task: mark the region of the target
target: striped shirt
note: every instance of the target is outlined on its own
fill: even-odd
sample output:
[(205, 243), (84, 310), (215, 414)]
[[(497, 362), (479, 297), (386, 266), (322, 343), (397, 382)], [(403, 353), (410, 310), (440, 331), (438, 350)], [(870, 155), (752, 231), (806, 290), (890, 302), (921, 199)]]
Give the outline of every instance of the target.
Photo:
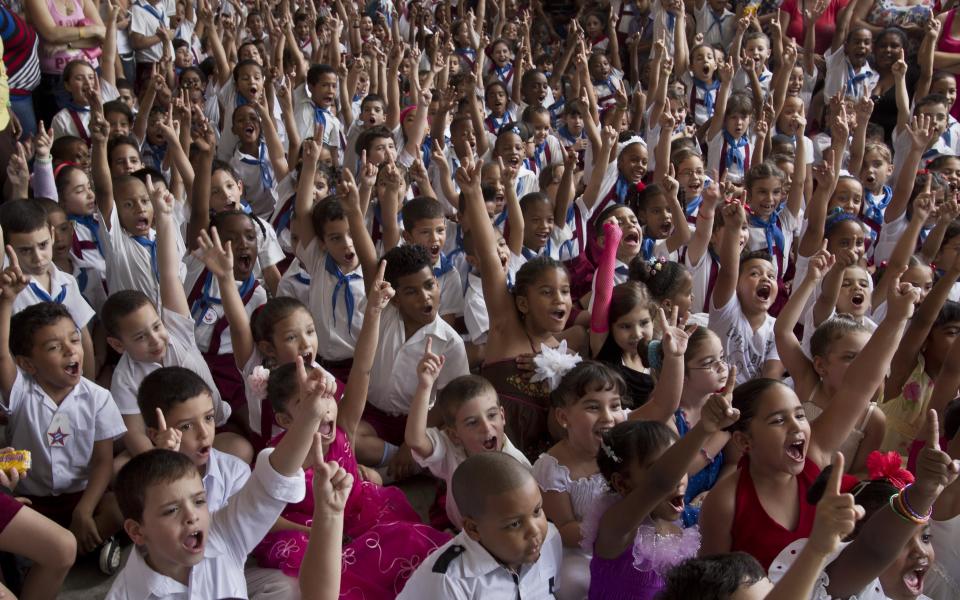
[(6, 67), (11, 95), (19, 96), (29, 95), (39, 84), (41, 75), (39, 63), (38, 50), (39, 39), (35, 29), (25, 23), (23, 19), (9, 8), (6, 4), (0, 3), (0, 35), (4, 45), (3, 60)]

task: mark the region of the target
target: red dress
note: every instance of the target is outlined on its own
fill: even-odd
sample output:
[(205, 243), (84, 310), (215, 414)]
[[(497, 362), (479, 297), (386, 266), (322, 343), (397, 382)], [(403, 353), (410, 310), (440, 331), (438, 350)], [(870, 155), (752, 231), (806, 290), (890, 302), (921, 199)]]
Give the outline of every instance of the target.
[[(836, 29), (837, 14), (849, 3), (845, 0), (829, 0), (826, 11), (815, 24), (815, 53), (823, 55), (830, 49)], [(796, 41), (799, 46), (803, 44), (805, 31), (802, 14), (802, 8), (805, 2), (812, 6), (815, 0), (785, 0), (780, 7), (783, 12), (790, 15), (790, 22), (785, 33)]]
[(793, 531), (788, 530), (771, 518), (761, 504), (749, 471), (749, 456), (744, 456), (740, 461), (738, 479), (735, 495), (735, 510), (731, 533), (732, 537), (731, 551), (744, 551), (755, 557), (766, 570), (781, 551), (793, 541), (809, 537), (814, 521), (815, 507), (806, 501), (807, 491), (821, 471), (812, 460), (806, 459), (802, 473), (797, 476), (798, 486), (799, 515), (797, 525)]

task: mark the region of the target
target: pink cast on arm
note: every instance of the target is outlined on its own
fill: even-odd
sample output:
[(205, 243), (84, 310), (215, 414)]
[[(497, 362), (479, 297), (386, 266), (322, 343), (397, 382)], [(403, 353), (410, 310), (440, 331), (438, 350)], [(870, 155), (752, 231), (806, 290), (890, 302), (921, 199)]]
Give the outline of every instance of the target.
[(592, 333), (606, 333), (609, 328), (609, 310), (614, 284), (614, 276), (616, 260), (616, 254), (622, 235), (622, 230), (614, 223), (608, 222), (603, 224), (604, 244), (595, 276), (595, 286), (590, 325)]

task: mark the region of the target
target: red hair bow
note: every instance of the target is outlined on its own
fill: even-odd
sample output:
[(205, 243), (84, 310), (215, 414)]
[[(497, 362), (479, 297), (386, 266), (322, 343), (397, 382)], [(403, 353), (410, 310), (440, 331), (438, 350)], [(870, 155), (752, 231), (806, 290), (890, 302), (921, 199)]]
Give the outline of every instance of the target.
[(866, 463), (869, 480), (885, 479), (898, 489), (903, 489), (906, 485), (914, 482), (914, 475), (902, 467), (902, 459), (898, 452), (892, 451), (886, 453), (882, 453), (878, 451), (873, 451), (867, 456)]

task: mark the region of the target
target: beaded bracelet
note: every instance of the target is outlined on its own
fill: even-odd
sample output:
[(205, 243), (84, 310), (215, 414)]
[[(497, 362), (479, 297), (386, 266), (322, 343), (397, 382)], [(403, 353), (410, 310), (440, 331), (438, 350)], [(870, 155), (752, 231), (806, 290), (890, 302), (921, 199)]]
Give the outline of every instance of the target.
[(899, 492), (898, 492), (891, 495), (889, 499), (889, 504), (892, 512), (905, 521), (912, 525), (916, 523), (911, 519), (906, 516), (897, 505), (898, 504), (897, 499), (899, 496)]
[(908, 483), (900, 492), (900, 502), (903, 508), (913, 519), (924, 523), (928, 521), (932, 514), (932, 504), (925, 515), (920, 514), (912, 508), (906, 498), (905, 492), (913, 485)]

